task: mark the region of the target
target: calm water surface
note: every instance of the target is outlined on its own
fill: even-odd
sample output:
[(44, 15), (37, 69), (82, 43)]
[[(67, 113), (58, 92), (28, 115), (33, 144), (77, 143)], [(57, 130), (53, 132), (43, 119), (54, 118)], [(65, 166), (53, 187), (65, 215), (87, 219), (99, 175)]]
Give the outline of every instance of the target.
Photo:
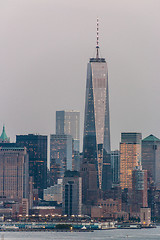
[(7, 240), (36, 240), (58, 240), (56, 239), (63, 240), (72, 240), (76, 239), (81, 240), (110, 240), (108, 239), (115, 240), (127, 239), (134, 240), (150, 240), (155, 239), (160, 240), (160, 227), (158, 227), (154, 229), (124, 229), (106, 230), (102, 230), (91, 232), (39, 232), (0, 232), (0, 240), (2, 239)]

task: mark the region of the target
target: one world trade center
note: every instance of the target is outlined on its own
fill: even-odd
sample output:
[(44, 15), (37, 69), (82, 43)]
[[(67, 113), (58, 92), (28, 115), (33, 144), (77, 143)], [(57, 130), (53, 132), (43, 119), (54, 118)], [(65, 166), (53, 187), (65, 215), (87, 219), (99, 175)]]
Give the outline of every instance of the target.
[(110, 145), (110, 130), (109, 107), (109, 101), (108, 78), (108, 71), (107, 64), (105, 58), (100, 58), (99, 53), (99, 33), (98, 35), (99, 28), (98, 19), (97, 22), (97, 35), (96, 56), (95, 58), (91, 58), (88, 64), (87, 71), (86, 93), (85, 106), (84, 130), (83, 143), (83, 162), (90, 163), (95, 165), (96, 173), (96, 180), (98, 189), (106, 190), (110, 188), (112, 179), (111, 173), (110, 152), (111, 152)]

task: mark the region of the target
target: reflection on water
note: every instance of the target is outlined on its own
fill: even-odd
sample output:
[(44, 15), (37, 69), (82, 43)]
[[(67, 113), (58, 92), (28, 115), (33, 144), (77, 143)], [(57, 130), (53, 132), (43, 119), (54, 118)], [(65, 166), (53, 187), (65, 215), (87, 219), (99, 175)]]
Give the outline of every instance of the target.
[(115, 240), (127, 239), (134, 240), (147, 240), (160, 239), (160, 227), (158, 227), (154, 229), (124, 229), (104, 230), (97, 230), (93, 232), (0, 232), (0, 240), (30, 240), (60, 240), (110, 240), (108, 239)]

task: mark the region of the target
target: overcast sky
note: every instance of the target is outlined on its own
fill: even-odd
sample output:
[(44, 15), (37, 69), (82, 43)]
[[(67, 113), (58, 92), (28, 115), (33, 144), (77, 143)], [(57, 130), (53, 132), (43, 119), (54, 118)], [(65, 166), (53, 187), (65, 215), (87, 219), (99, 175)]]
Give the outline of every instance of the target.
[(33, 133), (46, 134), (55, 133), (55, 110), (79, 110), (81, 114), (81, 133), (83, 133), (83, 123), (86, 77), (87, 63), (90, 57), (94, 57), (96, 42), (96, 18), (99, 17), (100, 29), (100, 48), (101, 56), (106, 58), (108, 64), (109, 78), (110, 115), (111, 133), (111, 145), (113, 150), (119, 147), (120, 133), (124, 131), (137, 131), (142, 133), (144, 138), (151, 133), (160, 138), (160, 13), (160, 0), (46, 0), (0, 0), (0, 130), (5, 123), (7, 135), (14, 141), (16, 134), (24, 134)]

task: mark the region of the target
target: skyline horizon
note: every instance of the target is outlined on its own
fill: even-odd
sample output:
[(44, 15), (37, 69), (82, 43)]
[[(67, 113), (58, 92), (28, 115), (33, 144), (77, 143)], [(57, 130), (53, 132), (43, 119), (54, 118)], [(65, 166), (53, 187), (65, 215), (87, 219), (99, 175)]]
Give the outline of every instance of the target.
[[(81, 124), (80, 130), (81, 134), (80, 142), (82, 147), (84, 117), (86, 72), (87, 64), (91, 56), (95, 55), (96, 49), (96, 20), (98, 14), (100, 21), (100, 43), (101, 55), (105, 56), (109, 72), (110, 119), (111, 143), (111, 150), (119, 149), (120, 136), (121, 132), (141, 132), (144, 137), (152, 134), (159, 138), (160, 134), (159, 122), (160, 114), (157, 110), (157, 104), (160, 100), (159, 91), (159, 68), (160, 52), (159, 45), (160, 35), (158, 31), (158, 22), (159, 16), (158, 7), (160, 4), (157, 0), (153, 3), (149, 0), (135, 1), (128, 2), (124, 0), (120, 3), (116, 0), (116, 6), (111, 0), (105, 1), (101, 0), (101, 4), (82, 1), (76, 5), (73, 1), (69, 0), (65, 3), (57, 0), (53, 3), (48, 0), (44, 4), (42, 0), (33, 2), (24, 0), (22, 4), (19, 0), (15, 0), (14, 4), (7, 0), (2, 5), (0, 12), (1, 42), (0, 48), (1, 50), (0, 65), (1, 77), (1, 89), (3, 89), (0, 98), (1, 115), (0, 122), (1, 124), (5, 123), (8, 136), (14, 141), (17, 134), (26, 134), (30, 133), (49, 134), (55, 133), (55, 121), (56, 111), (63, 109), (72, 109), (80, 112)], [(63, 18), (59, 17), (63, 14)]]

